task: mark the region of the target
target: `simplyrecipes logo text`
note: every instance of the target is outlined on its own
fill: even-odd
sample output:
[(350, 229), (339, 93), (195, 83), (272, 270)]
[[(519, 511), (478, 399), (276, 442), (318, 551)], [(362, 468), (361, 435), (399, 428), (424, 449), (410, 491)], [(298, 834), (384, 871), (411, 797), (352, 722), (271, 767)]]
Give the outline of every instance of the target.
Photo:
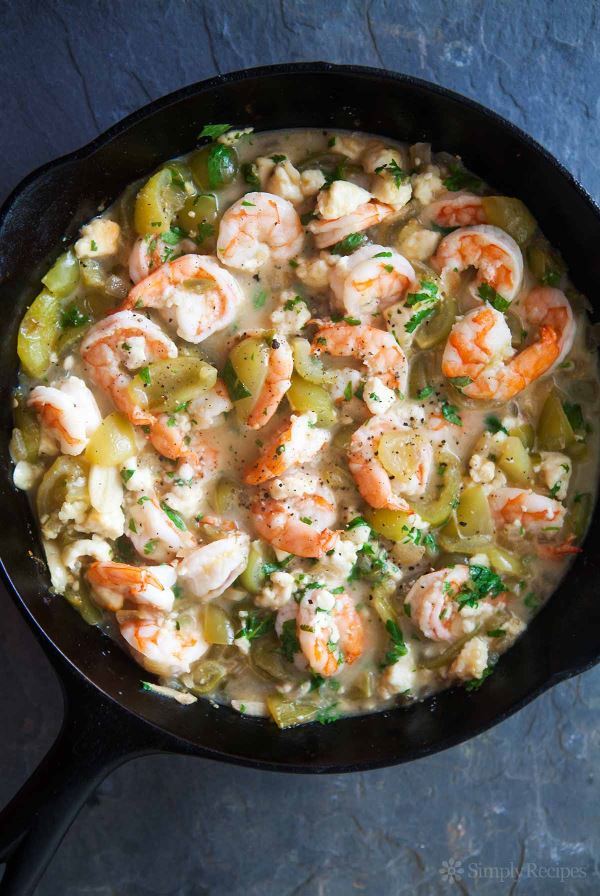
[(521, 865), (516, 865), (512, 862), (507, 865), (486, 865), (482, 863), (474, 862), (465, 863), (450, 857), (447, 861), (443, 861), (439, 871), (440, 877), (447, 882), (452, 883), (467, 879), (492, 880), (502, 882), (523, 879), (534, 879), (552, 881), (566, 882), (585, 879), (588, 875), (587, 869), (579, 866), (551, 865), (545, 865), (533, 862), (526, 862)]

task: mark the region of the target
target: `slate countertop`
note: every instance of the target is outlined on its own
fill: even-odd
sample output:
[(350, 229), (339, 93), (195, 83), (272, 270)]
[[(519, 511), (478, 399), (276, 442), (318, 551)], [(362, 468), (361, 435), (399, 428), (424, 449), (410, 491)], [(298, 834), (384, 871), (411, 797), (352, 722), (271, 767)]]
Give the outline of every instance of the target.
[[(448, 893), (457, 886), (462, 893), (598, 893), (599, 836), (596, 777), (599, 770), (600, 668), (554, 688), (510, 720), (465, 745), (402, 768), (318, 779), (270, 774), (180, 757), (145, 758), (130, 763), (111, 775), (84, 808), (38, 888), (39, 896), (343, 896), (354, 892), (384, 896)], [(564, 162), (596, 199), (600, 199), (599, 3), (533, 0), (526, 3), (434, 0), (416, 2), (275, 0), (154, 0), (0, 2), (1, 198), (32, 168), (81, 145), (147, 101), (215, 73), (274, 62), (321, 59), (401, 70), (440, 83), (481, 101), (524, 128)], [(60, 694), (47, 661), (2, 589), (0, 639), (0, 801), (8, 800), (48, 748), (60, 724)]]

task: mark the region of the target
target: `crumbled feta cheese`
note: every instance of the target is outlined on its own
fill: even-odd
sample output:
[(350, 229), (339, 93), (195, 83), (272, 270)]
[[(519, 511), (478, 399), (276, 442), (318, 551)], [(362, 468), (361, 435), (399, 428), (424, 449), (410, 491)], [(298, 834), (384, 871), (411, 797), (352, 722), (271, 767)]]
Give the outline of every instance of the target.
[(343, 155), (353, 161), (357, 161), (365, 149), (366, 141), (364, 137), (350, 134), (336, 135), (333, 139), (332, 151)]
[(316, 580), (332, 587), (337, 587), (345, 582), (356, 562), (358, 548), (351, 540), (344, 536), (339, 538), (332, 552), (320, 559), (311, 570), (311, 576)]
[(43, 539), (43, 544), (51, 579), (52, 588), (59, 594), (63, 594), (73, 577), (69, 575), (68, 571), (61, 558), (61, 552), (59, 546), (52, 540)]
[(561, 501), (566, 498), (572, 469), (572, 463), (569, 457), (559, 452), (541, 452), (541, 458), (540, 471), (547, 487), (555, 499)]
[(406, 257), (410, 260), (417, 261), (424, 261), (430, 258), (435, 251), (441, 239), (441, 234), (423, 227), (415, 220), (411, 219), (402, 229), (398, 235), (396, 242), (397, 249)]
[[(344, 539), (351, 542), (357, 549), (361, 547), (368, 542), (371, 535), (370, 525), (366, 524), (357, 525), (345, 532)], [(356, 511), (352, 511), (352, 513), (349, 517), (348, 522), (355, 518), (359, 515)]]
[(253, 126), (241, 129), (233, 129), (229, 130), (217, 138), (217, 142), (227, 146), (233, 146), (243, 137), (249, 135), (254, 131)]
[(480, 553), (471, 556), (469, 560), (469, 565), (475, 566), (479, 566), (490, 567), (490, 561), (488, 556), (484, 553)]
[(486, 460), (481, 454), (473, 454), (470, 459), (469, 464), (470, 478), (476, 483), (489, 483), (494, 480), (496, 473), (496, 466), (494, 462), (490, 460)]
[(366, 379), (363, 394), (363, 399), (369, 410), (372, 415), (378, 415), (385, 414), (392, 406), (396, 402), (397, 397), (393, 390), (387, 387), (379, 377), (371, 376)]
[(414, 197), (424, 206), (434, 201), (438, 194), (445, 190), (442, 180), (439, 175), (439, 169), (435, 166), (430, 166), (427, 172), (414, 175), (411, 177)]
[(287, 158), (276, 165), (267, 183), (267, 191), (281, 197), (294, 204), (298, 204), (303, 201), (304, 197), (301, 185), (301, 174)]
[(141, 336), (129, 336), (126, 342), (121, 345), (125, 367), (130, 370), (136, 370), (144, 365), (152, 359), (147, 352), (147, 345), (145, 337)]
[(407, 654), (398, 659), (396, 663), (386, 667), (381, 676), (380, 690), (380, 694), (384, 699), (399, 694), (405, 693), (413, 688), (415, 683), (415, 661), (409, 646)]
[(306, 304), (293, 290), (286, 290), (281, 293), (279, 300), (280, 304), (271, 314), (271, 320), (277, 331), (287, 336), (299, 334), (303, 327), (307, 324), (311, 317), (311, 313)]
[(315, 473), (297, 468), (287, 472), (283, 478), (275, 478), (268, 483), (268, 488), (272, 497), (278, 499), (284, 499), (296, 497), (306, 494), (314, 494), (321, 493), (320, 479)]
[(265, 190), (270, 177), (277, 164), (269, 157), (257, 157), (255, 163), (258, 177), (261, 185), (261, 189)]
[(26, 461), (19, 461), (15, 466), (13, 474), (13, 482), (16, 487), (22, 490), (27, 490), (33, 487), (41, 476), (44, 470), (43, 466), (30, 463)]
[(392, 172), (384, 170), (379, 174), (373, 175), (370, 181), (370, 189), (372, 196), (382, 202), (392, 206), (396, 209), (400, 209), (407, 205), (411, 198), (412, 194), (412, 187), (409, 181), (397, 184)]
[(319, 258), (309, 260), (301, 259), (295, 271), (297, 278), (310, 289), (316, 291), (323, 291), (329, 288), (329, 272), (338, 257), (329, 254), (322, 253)]
[(361, 160), (365, 172), (371, 174), (377, 174), (382, 173), (377, 169), (383, 169), (389, 166), (393, 168), (397, 167), (404, 171), (407, 167), (405, 155), (403, 151), (400, 147), (393, 147), (387, 146), (380, 141), (372, 141), (365, 150)]
[(335, 402), (339, 402), (352, 400), (363, 381), (363, 377), (360, 372), (352, 368), (340, 368), (331, 371), (332, 378), (331, 391), (331, 396)]
[(269, 583), (255, 598), (255, 602), (258, 606), (275, 610), (279, 609), (289, 602), (295, 589), (295, 582), (294, 578), (290, 573), (283, 571), (275, 571), (270, 576)]
[(317, 209), (322, 218), (328, 220), (335, 219), (351, 214), (360, 206), (368, 202), (371, 198), (371, 194), (366, 190), (348, 181), (336, 180), (329, 187), (320, 191), (317, 198)]
[(222, 422), (222, 415), (233, 409), (233, 405), (222, 382), (219, 380), (215, 386), (207, 392), (200, 395), (191, 402), (189, 408), (190, 415), (195, 421), (196, 426), (202, 430), (210, 428)]
[(116, 222), (101, 218), (96, 218), (81, 228), (81, 237), (75, 244), (74, 249), (78, 258), (94, 258), (117, 254), (120, 234), (120, 227)]
[(488, 664), (488, 641), (485, 637), (476, 636), (466, 643), (455, 660), (450, 667), (449, 675), (462, 681), (481, 678)]
[(242, 714), (257, 717), (263, 717), (269, 715), (266, 703), (264, 701), (254, 700), (239, 700), (231, 699), (231, 707)]
[(152, 471), (149, 467), (139, 465), (138, 458), (132, 457), (123, 463), (121, 470), (121, 478), (127, 491), (150, 493), (154, 490), (154, 477)]
[(325, 183), (325, 177), (323, 173), (320, 169), (309, 169), (301, 173), (301, 187), (304, 197), (308, 198), (314, 196), (321, 190)]

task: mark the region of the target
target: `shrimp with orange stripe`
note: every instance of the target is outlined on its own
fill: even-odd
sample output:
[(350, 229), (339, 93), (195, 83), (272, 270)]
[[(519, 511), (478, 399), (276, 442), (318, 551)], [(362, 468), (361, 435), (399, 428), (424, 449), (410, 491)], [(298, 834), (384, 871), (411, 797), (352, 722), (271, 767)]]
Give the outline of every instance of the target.
[(409, 261), (395, 250), (379, 245), (364, 246), (349, 256), (342, 257), (330, 271), (330, 285), (341, 310), (352, 317), (370, 316), (402, 299), (417, 281), (415, 272)]
[(518, 294), (523, 281), (523, 258), (519, 246), (509, 234), (497, 227), (489, 225), (477, 225), (468, 227), (462, 227), (443, 238), (430, 261), (431, 266), (440, 274), (448, 287), (452, 289), (458, 285), (460, 273), (474, 267), (477, 273), (473, 288), (474, 295), (477, 296), (479, 287), (483, 284), (490, 286), (510, 303)]

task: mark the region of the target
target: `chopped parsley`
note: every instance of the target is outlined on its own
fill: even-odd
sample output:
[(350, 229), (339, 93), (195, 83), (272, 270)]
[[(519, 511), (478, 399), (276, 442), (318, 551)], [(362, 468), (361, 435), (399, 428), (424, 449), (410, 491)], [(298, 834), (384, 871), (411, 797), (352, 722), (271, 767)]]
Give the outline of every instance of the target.
[(465, 189), (468, 189), (476, 192), (483, 188), (483, 182), (477, 177), (466, 170), (462, 165), (456, 163), (449, 166), (449, 175), (443, 182), (447, 190), (454, 192)]
[(272, 630), (274, 626), (274, 613), (263, 614), (254, 610), (249, 612), (241, 621), (242, 627), (235, 636), (236, 639), (241, 638), (245, 638), (250, 641), (254, 640), (266, 634)]
[(417, 399), (421, 400), (425, 399), (432, 395), (434, 391), (434, 389), (430, 384), (422, 389), (417, 393)]
[(559, 285), (561, 278), (561, 274), (559, 271), (551, 269), (547, 269), (541, 278), (542, 285), (547, 286), (556, 287)]
[(557, 495), (560, 490), (562, 484), (560, 480), (556, 482), (555, 482), (553, 486), (549, 489), (549, 496), (552, 498), (556, 498)]
[(498, 311), (504, 313), (510, 306), (510, 301), (505, 298), (496, 291), (492, 286), (487, 283), (482, 283), (478, 288), (478, 295), (482, 300), (487, 302)]
[(444, 401), (441, 407), (441, 411), (444, 418), (449, 422), (458, 426), (462, 426), (462, 420), (458, 412), (458, 408), (450, 403)]
[(412, 334), (423, 321), (435, 313), (436, 308), (432, 307), (424, 308), (415, 313), (404, 325), (407, 333)]
[(187, 232), (178, 226), (172, 225), (170, 230), (161, 234), (162, 240), (169, 245), (174, 245), (176, 244), (187, 236)]
[(384, 625), (390, 637), (391, 645), (385, 654), (381, 666), (386, 667), (395, 664), (401, 657), (405, 656), (408, 652), (401, 629), (393, 619), (388, 619)]
[(232, 364), (230, 359), (228, 359), (222, 371), (222, 378), (228, 392), (231, 401), (235, 402), (243, 399), (249, 397), (251, 393), (239, 378)]
[(430, 303), (435, 302), (439, 300), (438, 289), (437, 284), (433, 281), (425, 279), (420, 281), (420, 291), (416, 293), (407, 293), (405, 304), (409, 307), (425, 302)]
[(539, 605), (539, 601), (537, 597), (533, 592), (529, 592), (524, 598), (523, 602), (526, 607), (531, 610), (535, 610)]
[(203, 138), (207, 137), (215, 140), (224, 134), (230, 129), (231, 125), (227, 124), (208, 124), (203, 127), (199, 135), (199, 138)]
[(374, 255), (373, 258), (391, 258), (392, 256), (392, 252), (390, 251), (383, 251)]
[(351, 233), (343, 239), (332, 246), (331, 246), (329, 251), (333, 254), (344, 256), (350, 255), (358, 249), (367, 244), (369, 238), (363, 233)]
[(574, 432), (579, 433), (584, 433), (587, 429), (581, 406), (578, 404), (572, 403), (565, 401), (563, 404), (563, 408), (570, 424)]
[(261, 290), (253, 297), (253, 305), (255, 309), (259, 309), (264, 307), (268, 296), (266, 290)]
[(346, 526), (346, 530), (350, 531), (361, 526), (365, 526), (370, 527), (367, 521), (361, 516), (357, 516), (352, 519)]
[(157, 543), (158, 543), (156, 539), (151, 539), (145, 543), (144, 548), (144, 554), (149, 555), (153, 553), (156, 547)]
[(171, 508), (167, 503), (163, 501), (160, 506), (164, 512), (171, 521), (179, 530), (186, 531), (187, 527), (184, 521), (178, 512)]
[(471, 565), (469, 568), (469, 573), (470, 581), (464, 584), (455, 596), (455, 599), (461, 609), (466, 606), (473, 607), (478, 606), (480, 600), (488, 596), (494, 598), (506, 590), (502, 579), (487, 566)]
[(214, 234), (215, 230), (214, 225), (206, 221), (202, 221), (198, 228), (196, 240), (197, 243), (202, 243), (206, 239)]
[(297, 295), (292, 299), (288, 299), (285, 303), (283, 307), (285, 311), (290, 311), (294, 310), (298, 311), (299, 309), (296, 308), (297, 305), (304, 303), (303, 297)]
[(387, 164), (379, 166), (375, 169), (375, 173), (382, 175), (385, 172), (389, 173), (393, 180), (396, 187), (399, 189), (402, 184), (407, 180), (408, 176), (406, 172), (400, 167), (395, 159), (391, 159)]
[(333, 703), (328, 706), (320, 708), (316, 713), (315, 720), (321, 724), (329, 724), (336, 721), (341, 717), (341, 713), (337, 711), (337, 703)]
[(62, 311), (60, 317), (60, 325), (62, 329), (77, 328), (84, 326), (91, 323), (91, 317), (83, 312), (75, 305), (72, 305)]
[(151, 376), (149, 367), (145, 366), (138, 371), (138, 375), (140, 379), (144, 385), (151, 385)]
[(283, 623), (281, 638), (281, 651), (286, 660), (293, 663), (294, 655), (300, 651), (300, 645), (296, 631), (296, 619), (290, 619)]
[(301, 518), (300, 516), (300, 521), (304, 524), (308, 525), (312, 525), (313, 521), (311, 518), (302, 516)]
[(280, 154), (276, 154), (270, 157), (272, 161), (276, 164), (280, 164), (281, 163), (287, 159), (287, 156)]
[(470, 680), (465, 683), (465, 689), (468, 691), (473, 691), (477, 690), (492, 673), (494, 669), (494, 664), (490, 663), (485, 669), (482, 674), (480, 678)]
[(493, 434), (501, 432), (508, 435), (508, 430), (503, 426), (501, 422), (496, 416), (490, 415), (485, 418), (486, 429)]
[(255, 203), (249, 202), (245, 200), (243, 200), (241, 204), (245, 207), (255, 207)]
[(348, 382), (345, 387), (343, 395), (343, 397), (345, 401), (349, 401), (353, 398), (352, 383)]
[(131, 532), (136, 533), (137, 533), (137, 527), (135, 522), (132, 517), (129, 521), (128, 527)]
[(123, 482), (126, 483), (131, 479), (135, 472), (135, 470), (129, 469), (123, 469), (119, 472)]
[(401, 528), (406, 534), (403, 543), (412, 543), (424, 546), (428, 552), (433, 554), (437, 552), (437, 543), (435, 537), (432, 533), (424, 531), (415, 527), (410, 527), (405, 525)]

